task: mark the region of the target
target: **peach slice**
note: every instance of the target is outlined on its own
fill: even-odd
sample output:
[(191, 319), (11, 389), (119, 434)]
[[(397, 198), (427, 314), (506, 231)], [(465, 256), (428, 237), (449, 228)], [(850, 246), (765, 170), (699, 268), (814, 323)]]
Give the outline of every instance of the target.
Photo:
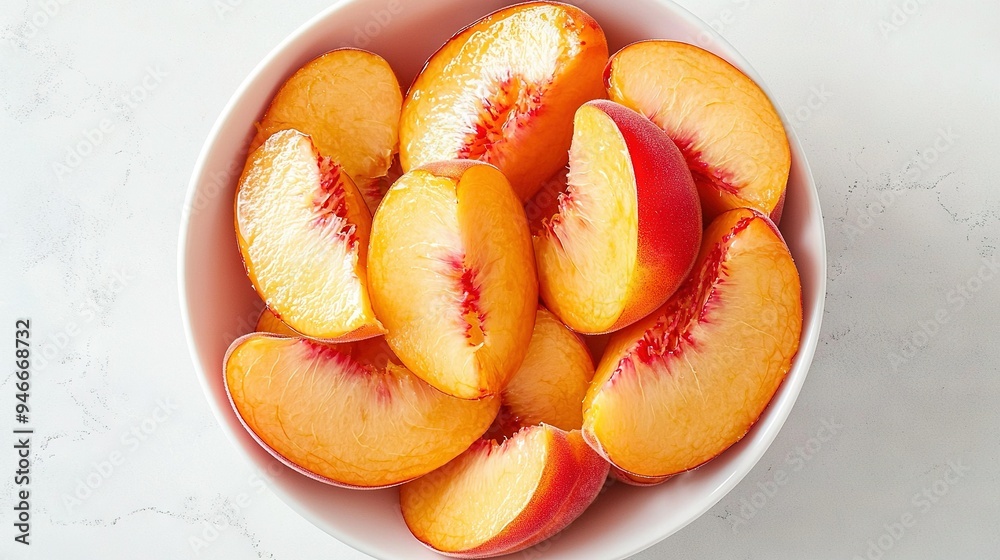
[(496, 165), (508, 178), (520, 198), (526, 201), (548, 177), (565, 165), (572, 134), (573, 112), (585, 101), (605, 97), (601, 75), (609, 54), (604, 33), (594, 19), (577, 7), (551, 2), (530, 2), (503, 9), (486, 16), (458, 33), (431, 57), (406, 94), (400, 124), (400, 157), (404, 172), (431, 162), (459, 158), (476, 159)]
[(669, 135), (684, 154), (698, 186), (706, 221), (727, 210), (742, 207), (752, 207), (770, 216), (775, 223), (779, 221), (790, 167), (790, 151), (786, 133), (779, 116), (766, 94), (746, 75), (718, 56), (692, 45), (668, 41), (644, 41), (627, 46), (613, 56), (606, 69), (606, 84), (611, 98), (649, 117)]
[(400, 490), (401, 508), (405, 522), (416, 538), (435, 550), (455, 557), (480, 558), (516, 552), (534, 545), (559, 532), (580, 515), (597, 497), (607, 476), (609, 465), (584, 442), (579, 431), (566, 432), (551, 426), (542, 425), (525, 428), (502, 443), (483, 439), (458, 458), (428, 475), (405, 485)]
[(311, 477), (338, 486), (376, 488), (398, 484), (426, 474), (460, 455), (488, 429), (497, 412), (500, 399), (462, 400), (442, 394), (406, 371), (381, 337), (347, 344), (323, 344), (307, 339), (254, 333), (235, 340), (225, 359), (225, 383), (232, 405), (246, 428), (272, 455), (296, 470)]
[(541, 296), (547, 307), (571, 328), (587, 335), (617, 330), (642, 318), (667, 300), (691, 269), (701, 241), (702, 221), (697, 191), (681, 154), (666, 134), (638, 113), (610, 101), (598, 100), (585, 103), (576, 113), (566, 190), (558, 196), (557, 211), (533, 234)]
[(297, 131), (285, 130), (273, 135), (249, 157), (238, 187), (235, 203), (236, 232), (247, 273), (256, 290), (270, 309), (286, 324), (298, 333), (322, 340), (348, 340), (380, 335), (383, 330), (372, 309), (366, 284), (366, 255), (372, 218), (361, 195), (348, 175), (333, 161), (320, 155), (308, 137)]
[(584, 402), (584, 437), (598, 452), (641, 484), (655, 483), (660, 478), (700, 466), (742, 438), (761, 415), (785, 376), (798, 349), (802, 325), (802, 302), (799, 276), (788, 249), (773, 223), (764, 215), (752, 209), (738, 209), (721, 214), (710, 224), (694, 271), (670, 301), (650, 316), (612, 336)]
[(369, 285), (374, 310), (387, 330), (387, 342), (412, 372), (445, 393), (464, 398), (476, 398), (499, 393), (521, 364), (531, 337), (537, 302), (537, 284), (530, 237), (524, 210), (503, 174), (491, 165), (469, 160), (436, 163), (405, 173), (390, 189), (374, 216), (368, 261)]
[(581, 337), (569, 329), (546, 309), (539, 307), (527, 352), (522, 364), (503, 391), (501, 409), (488, 436), (498, 439), (511, 436), (522, 427), (544, 423), (567, 431), (580, 429), (583, 421), (582, 402), (594, 374), (594, 363)]
[(280, 130), (294, 129), (311, 136), (320, 153), (338, 163), (364, 193), (377, 186), (378, 179), (386, 175), (398, 146), (398, 125), (402, 102), (402, 93), (395, 74), (387, 62), (376, 54), (353, 48), (344, 48), (328, 52), (305, 64), (284, 83), (272, 100), (257, 128), (257, 133), (251, 144), (251, 151), (262, 145), (269, 136)]

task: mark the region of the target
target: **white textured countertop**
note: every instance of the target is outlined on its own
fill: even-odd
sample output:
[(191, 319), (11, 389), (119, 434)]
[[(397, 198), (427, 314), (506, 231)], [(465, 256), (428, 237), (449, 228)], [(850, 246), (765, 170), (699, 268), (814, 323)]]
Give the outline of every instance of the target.
[[(1000, 437), (1000, 268), (1000, 162), (996, 129), (1000, 121), (1000, 5), (972, 1), (848, 0), (822, 12), (815, 3), (786, 0), (685, 0), (680, 3), (716, 26), (760, 72), (802, 139), (821, 193), (829, 252), (829, 290), (820, 347), (796, 407), (770, 450), (738, 487), (702, 518), (636, 558), (983, 558), (1000, 556)], [(0, 206), (0, 330), (11, 349), (15, 318), (30, 317), (35, 356), (30, 402), (33, 445), (30, 548), (14, 542), (14, 376), (4, 373), (0, 394), (0, 558), (143, 560), (190, 558), (367, 559), (315, 528), (272, 495), (217, 427), (195, 376), (180, 322), (176, 278), (177, 231), (189, 174), (208, 130), (238, 84), (269, 50), (329, 2), (241, 0), (154, 2), (47, 0), (10, 0), (0, 5), (0, 168), (4, 173)]]

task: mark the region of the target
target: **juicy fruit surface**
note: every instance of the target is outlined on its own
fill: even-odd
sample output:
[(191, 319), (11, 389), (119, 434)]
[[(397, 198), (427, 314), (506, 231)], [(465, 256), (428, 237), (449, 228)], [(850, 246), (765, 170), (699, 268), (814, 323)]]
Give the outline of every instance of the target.
[(371, 337), (382, 332), (371, 306), (366, 285), (366, 259), (371, 217), (363, 199), (351, 180), (336, 164), (318, 154), (308, 137), (296, 131), (287, 130), (275, 134), (250, 155), (240, 182), (235, 202), (236, 228), (239, 245), (249, 277), (267, 306), (295, 331), (311, 337), (326, 339)]
[(468, 399), (499, 393), (522, 362), (531, 334), (537, 302), (537, 284), (530, 240), (523, 209), (503, 175), (490, 165), (468, 161), (437, 164), (433, 168), (413, 170), (399, 179), (388, 192), (374, 218), (369, 259), (369, 281), (375, 311), (387, 330), (387, 340), (403, 362), (417, 375), (443, 392)]
[(549, 426), (535, 426), (523, 430), (502, 443), (482, 439), (461, 456), (444, 467), (400, 488), (401, 509), (407, 525), (416, 537), (436, 550), (460, 557), (482, 557), (518, 551), (533, 545), (561, 530), (580, 514), (596, 497), (606, 477), (609, 465), (583, 442), (578, 431), (567, 433)]
[(642, 318), (664, 302), (683, 280), (697, 256), (701, 235), (701, 215), (696, 188), (681, 155), (668, 136), (642, 116), (618, 104), (602, 100), (589, 102), (577, 110), (566, 190), (559, 195), (556, 211), (533, 235), (542, 298), (555, 314), (576, 331), (591, 334), (616, 330)]
[(584, 403), (584, 432), (589, 442), (616, 466), (638, 477), (661, 477), (693, 468), (714, 457), (744, 436), (763, 411), (783, 379), (798, 348), (802, 325), (801, 291), (798, 273), (783, 241), (768, 218), (750, 209), (737, 209), (719, 216), (709, 227), (695, 270), (675, 295), (658, 312), (612, 336)]
[[(543, 308), (538, 308), (533, 332), (524, 361), (503, 392), (501, 410), (498, 420), (505, 421), (518, 429), (529, 425), (546, 424), (568, 431), (581, 429), (583, 420), (582, 402), (594, 374), (594, 366), (586, 346), (579, 335), (571, 331), (550, 312)], [(506, 432), (516, 432), (507, 428)]]
[(510, 439), (504, 444), (483, 440), (477, 443), (456, 461), (401, 489), (400, 496), (404, 519), (416, 536), (425, 535), (426, 543), (439, 550), (453, 552), (474, 549), (501, 532), (526, 508), (535, 490), (543, 483), (549, 453), (547, 432), (536, 431), (521, 438)]
[(613, 56), (608, 68), (607, 84), (610, 98), (645, 115), (667, 132), (684, 154), (699, 189), (706, 219), (710, 219), (726, 210), (748, 206), (767, 214), (774, 214), (783, 198), (790, 167), (790, 151), (786, 134), (779, 116), (764, 92), (742, 72), (712, 53), (688, 44), (668, 41), (644, 41), (626, 47)]
[(225, 366), (226, 389), (239, 416), (252, 434), (280, 459), (314, 477), (333, 484), (362, 487), (381, 487), (401, 483), (430, 472), (459, 455), (487, 429), (498, 410), (498, 398), (467, 401), (446, 396), (417, 379), (401, 365), (381, 338), (333, 346), (299, 338), (288, 338), (253, 333), (236, 341), (227, 356)]
[(551, 310), (568, 324), (584, 332), (598, 332), (610, 328), (621, 315), (631, 275), (635, 268), (638, 250), (638, 205), (634, 174), (626, 145), (615, 123), (603, 112), (591, 106), (583, 106), (576, 112), (566, 191), (560, 195), (558, 210), (533, 237), (540, 278), (541, 296)]
[(406, 95), (400, 123), (400, 157), (404, 172), (427, 163), (458, 158), (476, 159), (496, 165), (505, 173), (522, 201), (530, 197), (544, 181), (565, 164), (572, 133), (573, 112), (587, 100), (605, 97), (601, 75), (608, 56), (606, 38), (597, 23), (583, 11), (569, 5), (535, 2), (510, 7), (491, 14), (460, 32), (433, 55)]
[(261, 145), (272, 134), (281, 130), (294, 129), (310, 135), (322, 155), (331, 158), (341, 166), (363, 192), (379, 178), (385, 176), (398, 146), (398, 124), (403, 96), (394, 72), (385, 60), (375, 54), (356, 49), (339, 49), (327, 53), (309, 62), (289, 78), (275, 96), (258, 126), (258, 132), (251, 146), (251, 150)]

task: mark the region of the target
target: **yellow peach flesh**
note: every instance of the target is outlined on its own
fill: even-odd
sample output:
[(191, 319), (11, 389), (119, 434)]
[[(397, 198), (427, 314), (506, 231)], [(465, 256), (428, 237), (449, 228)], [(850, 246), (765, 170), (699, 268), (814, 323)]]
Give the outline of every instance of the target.
[(336, 161), (364, 192), (374, 180), (386, 175), (398, 146), (398, 125), (402, 102), (401, 89), (391, 67), (379, 56), (362, 50), (349, 48), (331, 51), (307, 63), (287, 80), (275, 96), (260, 123), (250, 150), (259, 146), (271, 135), (279, 130), (295, 129), (311, 136), (321, 154)]
[(667, 132), (685, 155), (699, 189), (706, 220), (730, 209), (750, 206), (769, 216), (777, 211), (785, 189), (790, 167), (790, 149), (781, 120), (766, 94), (748, 77), (730, 64), (712, 53), (688, 44), (668, 41), (643, 41), (625, 47), (610, 61), (607, 81), (610, 98), (645, 115)]
[(720, 214), (706, 232), (700, 260), (684, 286), (658, 312), (612, 336), (584, 402), (584, 433), (590, 443), (616, 466), (640, 479), (663, 477), (699, 466), (741, 439), (759, 417), (789, 369), (798, 346), (802, 323), (801, 292), (797, 270), (783, 241), (767, 218), (749, 208)]
[(527, 427), (502, 443), (482, 439), (460, 457), (438, 470), (400, 488), (400, 502), (405, 522), (415, 536), (433, 549), (456, 557), (481, 558), (512, 553), (534, 545), (558, 532), (578, 517), (597, 496), (608, 473), (608, 464), (589, 448), (577, 431), (567, 433), (551, 426)]
[(550, 312), (543, 308), (539, 308), (532, 337), (523, 363), (502, 393), (502, 408), (519, 427), (544, 423), (568, 431), (581, 428), (583, 420), (582, 403), (594, 373), (594, 366), (587, 349), (580, 336), (571, 331)]
[(573, 111), (583, 102), (604, 96), (601, 74), (608, 55), (606, 40), (599, 26), (590, 16), (573, 6), (538, 1), (515, 6), (491, 14), (457, 34), (431, 58), (406, 95), (400, 123), (400, 157), (404, 172), (431, 162), (461, 158), (476, 159), (496, 165), (507, 176), (521, 200), (529, 198), (546, 178), (565, 165), (572, 132)]
[(375, 311), (386, 327), (388, 343), (413, 372), (443, 392), (467, 399), (498, 393), (521, 364), (530, 338), (537, 299), (537, 285), (525, 213), (503, 175), (492, 166), (475, 162), (455, 162), (460, 171), (418, 169), (405, 174), (391, 187), (374, 218), (370, 253), (369, 277)]
[[(411, 530), (418, 535), (429, 535), (435, 549), (447, 552), (457, 552), (476, 548), (500, 533), (517, 518), (530, 502), (535, 492), (542, 483), (549, 457), (549, 433), (543, 430), (535, 430), (522, 437), (516, 437), (501, 443), (483, 440), (476, 444), (459, 459), (403, 488), (400, 495), (404, 517)], [(408, 512), (425, 513), (433, 514), (406, 516)]]
[[(667, 300), (683, 280), (696, 258), (702, 232), (701, 211), (695, 184), (680, 152), (664, 132), (637, 112), (607, 100), (591, 100), (576, 112), (566, 190), (558, 196), (556, 213), (544, 220), (533, 236), (542, 298), (553, 313), (574, 330), (588, 335), (614, 331), (641, 319)], [(532, 208), (543, 209), (545, 204), (535, 204)]]
[(317, 153), (309, 138), (296, 131), (286, 130), (272, 136), (250, 156), (239, 185), (235, 205), (237, 237), (249, 277), (264, 301), (285, 323), (299, 333), (319, 339), (365, 338), (383, 332), (372, 310), (366, 284), (366, 257), (371, 218), (364, 201), (350, 178), (331, 162)]
[(602, 111), (585, 105), (576, 113), (566, 192), (561, 197), (558, 211), (533, 238), (542, 297), (553, 313), (581, 332), (601, 332), (613, 326), (624, 309), (630, 278), (635, 269), (638, 246), (638, 206), (634, 175), (624, 140), (611, 118)]
[(340, 486), (381, 487), (402, 483), (436, 469), (460, 454), (490, 426), (500, 402), (494, 398), (470, 401), (449, 397), (425, 384), (405, 369), (380, 337), (347, 344), (323, 344), (305, 339), (255, 334), (236, 340), (225, 361), (226, 387), (236, 411), (251, 433), (279, 458), (311, 476)]

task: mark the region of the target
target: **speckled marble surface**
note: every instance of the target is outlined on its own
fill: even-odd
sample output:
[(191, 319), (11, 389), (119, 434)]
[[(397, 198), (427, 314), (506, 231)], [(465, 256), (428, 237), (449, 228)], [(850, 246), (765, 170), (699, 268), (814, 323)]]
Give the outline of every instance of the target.
[[(789, 0), (683, 0), (681, 4), (715, 25), (758, 69), (802, 139), (821, 193), (829, 252), (829, 289), (822, 337), (812, 369), (795, 409), (770, 450), (741, 484), (706, 515), (637, 558), (983, 558), (1000, 556), (1000, 483), (998, 318), (1000, 314), (1000, 189), (996, 187), (1000, 80), (1000, 6), (966, 0), (848, 0), (828, 9)], [(274, 497), (218, 429), (195, 377), (181, 327), (176, 284), (177, 232), (189, 173), (208, 130), (233, 91), (257, 62), (285, 36), (329, 3), (324, 1), (207, 0), (160, 3), (13, 0), (0, 5), (0, 166), (4, 171), (0, 220), (0, 332), (12, 339), (15, 319), (29, 316), (37, 355), (30, 399), (33, 434), (31, 546), (13, 542), (14, 376), (5, 371), (0, 390), (0, 559), (368, 558), (319, 531)]]

